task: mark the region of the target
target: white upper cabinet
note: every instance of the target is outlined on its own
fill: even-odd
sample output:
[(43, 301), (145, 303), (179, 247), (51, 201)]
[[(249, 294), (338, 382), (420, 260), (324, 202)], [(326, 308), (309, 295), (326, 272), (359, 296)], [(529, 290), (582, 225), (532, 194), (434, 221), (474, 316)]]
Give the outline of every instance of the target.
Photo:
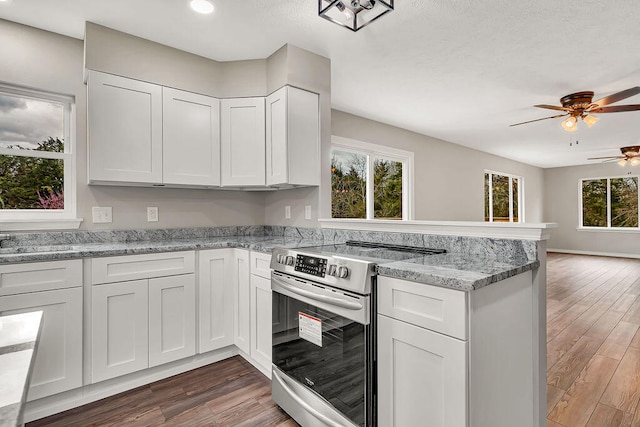
[(270, 186), (280, 186), (295, 185), (306, 186), (319, 185), (320, 179), (319, 98), (317, 94), (289, 86), (285, 86), (266, 98), (266, 184)]
[(220, 186), (220, 158), (219, 99), (174, 89), (163, 87), (163, 184)]
[(157, 85), (94, 71), (90, 71), (88, 78), (88, 133), (89, 155), (89, 182), (99, 181), (137, 183), (162, 183), (162, 88)]
[(265, 98), (261, 97), (249, 98), (225, 99), (221, 101), (221, 186), (265, 186)]

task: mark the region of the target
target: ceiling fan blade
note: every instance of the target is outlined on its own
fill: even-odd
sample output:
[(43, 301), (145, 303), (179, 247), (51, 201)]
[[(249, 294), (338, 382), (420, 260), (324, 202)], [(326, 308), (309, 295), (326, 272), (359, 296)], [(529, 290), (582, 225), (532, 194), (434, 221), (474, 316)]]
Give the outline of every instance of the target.
[(640, 93), (640, 85), (632, 88), (610, 95), (593, 102), (593, 103), (601, 107), (605, 105), (611, 104), (630, 97)]
[(559, 115), (548, 117), (532, 120), (514, 124), (511, 124), (510, 127), (517, 126), (524, 124), (526, 124), (544, 120), (558, 118), (566, 116), (568, 114), (561, 114), (563, 115)]
[(586, 160), (596, 160), (609, 159), (613, 161), (613, 160), (622, 159), (626, 157), (624, 156), (604, 156), (606, 157), (601, 157), (589, 158)]
[(550, 105), (545, 104), (542, 104), (538, 105), (534, 105), (534, 107), (549, 109), (561, 111), (569, 111), (570, 109), (565, 107)]
[(611, 106), (607, 107), (599, 107), (589, 110), (589, 113), (611, 113), (618, 112), (635, 111), (640, 110), (640, 104), (632, 104), (630, 105)]
[(624, 157), (618, 157), (620, 158), (616, 158), (605, 160), (603, 160), (602, 163), (608, 163), (620, 161), (622, 159), (627, 159)]

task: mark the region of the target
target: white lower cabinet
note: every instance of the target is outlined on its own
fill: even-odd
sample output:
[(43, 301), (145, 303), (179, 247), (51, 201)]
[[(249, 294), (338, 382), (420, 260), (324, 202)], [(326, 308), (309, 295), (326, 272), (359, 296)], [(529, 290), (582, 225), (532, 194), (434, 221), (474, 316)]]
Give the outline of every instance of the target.
[(39, 343), (27, 398), (30, 401), (52, 395), (82, 386), (83, 307), (82, 260), (64, 260), (0, 265), (0, 315), (9, 315), (35, 311), (43, 311), (43, 317)]
[(546, 385), (538, 380), (537, 337), (534, 326), (538, 321), (533, 311), (535, 295), (532, 272), (526, 272), (469, 292), (386, 277), (378, 277), (378, 407), (379, 425), (387, 427), (421, 426), (438, 427), (524, 427), (545, 426), (545, 419), (537, 420), (538, 406), (547, 404), (535, 400), (537, 391)]
[(397, 426), (466, 427), (467, 401), (467, 343), (463, 341), (378, 314), (378, 388), (379, 426)]
[(198, 252), (198, 320), (199, 328), (198, 353), (203, 353), (225, 347), (234, 344), (234, 285), (233, 276), (235, 263), (234, 258), (234, 249), (212, 249)]
[(0, 297), (0, 316), (36, 311), (43, 311), (43, 322), (33, 371), (28, 394), (28, 400), (34, 400), (82, 386), (82, 287), (72, 288), (22, 294)]
[(243, 352), (248, 355), (250, 354), (251, 338), (250, 293), (250, 260), (249, 251), (246, 250), (236, 249), (234, 254), (233, 265), (233, 273), (232, 275), (234, 287), (234, 344)]
[(155, 366), (194, 355), (195, 351), (196, 322), (195, 309), (195, 274), (149, 279), (149, 367)]
[(196, 302), (195, 255), (194, 251), (96, 258), (90, 261), (92, 283), (91, 290), (91, 378), (90, 382), (94, 383), (195, 355), (196, 343)]
[(195, 274), (182, 275), (97, 285), (92, 287), (92, 382), (101, 381), (191, 356), (195, 354)]
[(251, 327), (252, 331), (251, 338), (251, 358), (262, 367), (266, 371), (270, 371), (271, 367), (272, 341), (272, 300), (270, 280), (256, 275), (251, 275)]
[(148, 279), (99, 285), (92, 288), (92, 331), (91, 335), (92, 343), (92, 382), (97, 382), (147, 368), (149, 359)]

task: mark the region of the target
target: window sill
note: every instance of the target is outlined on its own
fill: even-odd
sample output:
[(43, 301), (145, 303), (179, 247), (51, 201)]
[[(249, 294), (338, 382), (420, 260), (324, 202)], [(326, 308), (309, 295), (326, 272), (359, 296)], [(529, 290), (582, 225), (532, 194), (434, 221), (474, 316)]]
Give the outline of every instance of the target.
[(629, 233), (633, 234), (640, 233), (640, 228), (618, 228), (596, 227), (577, 227), (575, 230), (585, 232), (594, 232), (617, 233)]
[(82, 217), (78, 219), (36, 219), (14, 220), (0, 220), (0, 231), (29, 231), (52, 230), (74, 230), (79, 228), (83, 220)]

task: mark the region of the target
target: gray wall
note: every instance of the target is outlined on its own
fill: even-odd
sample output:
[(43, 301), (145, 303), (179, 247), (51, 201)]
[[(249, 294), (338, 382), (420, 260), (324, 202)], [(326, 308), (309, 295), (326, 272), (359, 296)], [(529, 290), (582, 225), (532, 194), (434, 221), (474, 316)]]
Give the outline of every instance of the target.
[(627, 255), (636, 257), (640, 256), (640, 236), (639, 232), (611, 231), (594, 231), (578, 230), (579, 222), (579, 214), (580, 180), (586, 178), (621, 176), (631, 173), (635, 175), (640, 174), (640, 169), (629, 166), (622, 167), (615, 163), (597, 163), (590, 165), (546, 169), (544, 175), (545, 180), (544, 187), (544, 221), (558, 223), (558, 228), (553, 230), (547, 248), (590, 253)]
[[(286, 83), (319, 92), (321, 105), (322, 192), (315, 187), (266, 193), (250, 193), (230, 191), (93, 186), (87, 186), (86, 155), (86, 88), (83, 83), (83, 41), (0, 20), (0, 53), (6, 66), (0, 68), (0, 81), (75, 96), (77, 109), (77, 161), (78, 215), (84, 218), (82, 229), (156, 228), (190, 226), (273, 224), (316, 226), (318, 219), (330, 216), (330, 140), (331, 134), (415, 152), (415, 220), (466, 220), (481, 221), (483, 216), (483, 170), (488, 169), (525, 176), (526, 216), (527, 222), (540, 222), (542, 218), (542, 189), (543, 175), (540, 169), (331, 109), (330, 60), (292, 46), (285, 46), (266, 59), (220, 63), (90, 23), (87, 26), (86, 65), (90, 68), (220, 97), (265, 95)], [(114, 223), (110, 224), (91, 224), (91, 206), (112, 206)], [(160, 222), (146, 223), (146, 206), (159, 206)], [(312, 205), (313, 220), (304, 220), (304, 205)], [(284, 220), (284, 205), (292, 206), (292, 220)]]
[(401, 149), (414, 152), (415, 220), (470, 221), (483, 221), (484, 211), (484, 170), (487, 169), (522, 176), (525, 184), (525, 217), (527, 222), (541, 222), (543, 217), (543, 173), (542, 169), (475, 150), (434, 138), (359, 117), (333, 109), (332, 116), (332, 131), (333, 135)]
[[(228, 225), (264, 224), (264, 194), (229, 191), (92, 186), (87, 186), (86, 113), (86, 87), (83, 83), (83, 41), (5, 21), (0, 19), (0, 56), (4, 65), (0, 68), (0, 81), (13, 84), (74, 96), (77, 110), (77, 125), (76, 129), (78, 216), (84, 219), (81, 229), (165, 228)], [(87, 62), (117, 74), (133, 73), (132, 77), (178, 86), (191, 90), (215, 93), (220, 87), (237, 88), (242, 86), (234, 83), (234, 76), (240, 78), (257, 74), (256, 69), (263, 70), (262, 79), (252, 80), (262, 94), (266, 89), (266, 61), (245, 61), (221, 65), (216, 62), (97, 26), (98, 34), (91, 40), (96, 50), (89, 49)], [(91, 219), (91, 206), (113, 206), (113, 224), (92, 224)], [(159, 222), (146, 223), (146, 206), (159, 206)], [(204, 88), (205, 82), (214, 81), (217, 74), (219, 78), (217, 85)]]

